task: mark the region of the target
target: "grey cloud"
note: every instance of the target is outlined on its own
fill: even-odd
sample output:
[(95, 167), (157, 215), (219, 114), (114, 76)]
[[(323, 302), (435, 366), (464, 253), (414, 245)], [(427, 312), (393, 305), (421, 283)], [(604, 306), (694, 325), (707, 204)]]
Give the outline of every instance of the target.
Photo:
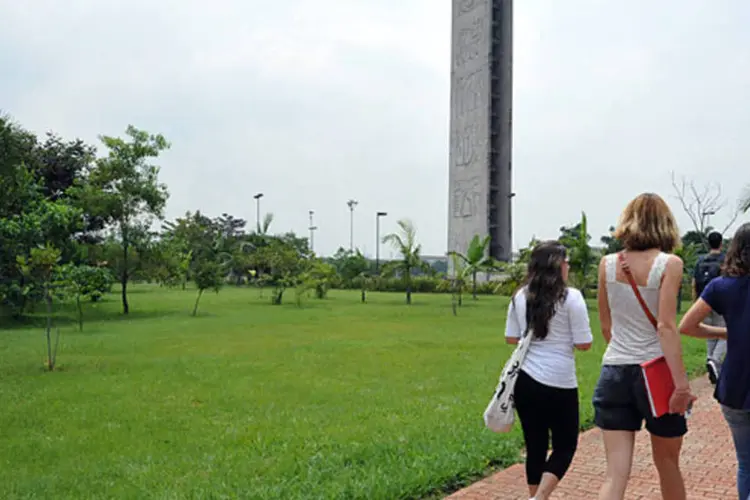
[[(308, 209), (316, 210), (316, 250), (327, 254), (349, 243), (347, 199), (358, 198), (355, 243), (374, 254), (374, 211), (388, 210), (383, 232), (394, 229), (397, 217), (413, 218), (427, 254), (443, 254), (446, 245), (450, 34), (450, 6), (432, 1), (289, 2), (225, 1), (210, 5), (199, 1), (48, 1), (0, 3), (0, 59), (4, 76), (0, 81), (5, 110), (31, 129), (95, 140), (97, 133), (120, 134), (128, 123), (165, 134), (174, 144), (161, 162), (163, 179), (170, 185), (169, 217), (197, 207), (210, 214), (225, 212), (254, 220), (253, 192), (265, 191), (262, 209), (276, 213), (275, 229), (306, 233)], [(591, 0), (530, 0), (516, 3), (514, 146), (515, 244), (524, 245), (532, 235), (554, 238), (560, 225), (574, 222), (582, 209), (588, 212), (594, 238), (605, 232), (627, 200), (641, 190), (653, 190), (670, 197), (669, 170), (710, 180), (709, 166), (732, 197), (738, 195), (747, 149), (742, 140), (750, 129), (748, 40), (744, 28), (750, 9), (740, 0), (598, 2)]]

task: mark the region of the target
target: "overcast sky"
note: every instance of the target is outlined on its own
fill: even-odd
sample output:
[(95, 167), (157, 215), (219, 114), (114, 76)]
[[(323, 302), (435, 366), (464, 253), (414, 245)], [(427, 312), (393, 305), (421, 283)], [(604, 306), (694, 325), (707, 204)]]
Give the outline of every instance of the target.
[[(326, 255), (349, 243), (348, 198), (360, 201), (355, 213), (355, 244), (373, 255), (376, 210), (388, 211), (382, 232), (393, 231), (397, 218), (412, 218), (426, 254), (444, 254), (447, 241), (449, 81), (451, 6), (448, 0), (219, 0), (212, 2), (193, 0), (0, 0), (0, 107), (26, 127), (39, 133), (49, 130), (95, 142), (98, 134), (121, 135), (128, 124), (165, 135), (174, 146), (158, 161), (171, 194), (166, 214), (171, 218), (197, 208), (210, 215), (228, 213), (255, 221), (254, 192), (264, 192), (260, 211), (275, 213), (274, 230), (306, 233), (309, 209), (315, 210), (315, 250)], [(515, 2), (514, 177), (514, 247), (524, 246), (532, 236), (557, 237), (559, 226), (575, 222), (586, 210), (595, 241), (614, 223), (625, 203), (638, 192), (652, 190), (672, 199), (671, 170), (700, 181), (719, 180), (731, 205), (750, 178), (747, 159), (750, 152), (750, 3), (746, 0), (524, 0)], [(711, 221), (722, 226), (731, 211), (728, 207)], [(687, 230), (687, 219), (679, 213), (681, 225)]]

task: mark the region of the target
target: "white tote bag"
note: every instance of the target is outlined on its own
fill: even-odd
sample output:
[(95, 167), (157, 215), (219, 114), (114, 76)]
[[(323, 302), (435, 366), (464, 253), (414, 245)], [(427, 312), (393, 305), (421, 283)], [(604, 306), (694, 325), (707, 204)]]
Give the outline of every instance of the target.
[(498, 385), (484, 413), (484, 420), (486, 427), (495, 432), (502, 433), (510, 432), (515, 421), (514, 390), (521, 366), (527, 354), (532, 337), (527, 330), (523, 335), (501, 373)]

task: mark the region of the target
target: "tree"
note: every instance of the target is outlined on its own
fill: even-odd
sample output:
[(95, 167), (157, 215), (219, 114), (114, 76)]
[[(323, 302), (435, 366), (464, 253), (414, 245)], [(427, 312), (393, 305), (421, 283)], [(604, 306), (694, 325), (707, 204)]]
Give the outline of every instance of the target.
[(46, 335), (48, 359), (47, 365), (49, 372), (55, 369), (60, 334), (58, 327), (53, 347), (51, 334), (52, 326), (52, 301), (54, 284), (53, 280), (56, 269), (60, 261), (60, 251), (48, 244), (43, 247), (32, 248), (28, 257), (18, 256), (16, 260), (23, 275), (26, 279), (26, 288), (40, 290), (46, 306)]
[(570, 227), (560, 227), (561, 232), (560, 241), (568, 250), (570, 269), (574, 284), (580, 289), (582, 294), (586, 297), (586, 290), (590, 283), (592, 275), (591, 271), (595, 263), (593, 251), (589, 243), (591, 237), (587, 231), (587, 218), (585, 212), (581, 213), (581, 221), (574, 226)]
[(522, 285), (526, 276), (531, 256), (533, 250), (541, 241), (533, 236), (527, 247), (519, 249), (518, 258), (513, 262), (504, 264), (502, 269), (506, 277), (495, 289), (495, 293), (502, 292), (503, 294), (510, 295)]
[(399, 274), (403, 279), (406, 286), (406, 301), (407, 305), (411, 305), (412, 285), (412, 272), (418, 269), (427, 272), (431, 271), (430, 265), (421, 260), (421, 245), (416, 243), (416, 230), (412, 222), (406, 219), (402, 219), (397, 222), (400, 229), (400, 233), (392, 233), (385, 236), (381, 242), (392, 245), (400, 254), (401, 259), (389, 262), (384, 266), (383, 273), (385, 276)]
[(27, 288), (26, 284), (29, 277), (23, 274), (18, 265), (17, 256), (29, 257), (31, 250), (47, 245), (59, 251), (70, 242), (70, 236), (82, 227), (81, 211), (69, 205), (67, 200), (49, 200), (42, 195), (41, 187), (30, 170), (23, 164), (13, 167), (4, 167), (5, 174), (0, 176), (0, 246), (0, 304), (10, 308), (16, 316), (23, 314), (27, 301), (44, 300), (40, 288)]
[(607, 254), (617, 253), (623, 249), (623, 245), (618, 239), (614, 237), (615, 227), (610, 225), (609, 230), (609, 234), (601, 237), (600, 240), (603, 245), (605, 245), (604, 253)]
[(354, 281), (369, 269), (370, 264), (361, 252), (357, 249), (356, 251), (347, 250), (340, 248), (333, 257), (331, 261), (346, 287), (350, 287), (354, 286)]
[(300, 276), (301, 286), (300, 284), (302, 294), (308, 290), (314, 290), (315, 294), (318, 299), (325, 299), (331, 287), (336, 276), (336, 269), (331, 265), (324, 262), (319, 259), (315, 259), (310, 262), (309, 268)]
[[(712, 229), (709, 225), (710, 218), (716, 215), (727, 206), (727, 200), (723, 195), (721, 185), (717, 183), (708, 183), (701, 187), (697, 186), (695, 182), (683, 177), (678, 181), (674, 173), (672, 173), (672, 184), (679, 202), (684, 212), (691, 221), (695, 233), (700, 236), (703, 248), (708, 249), (707, 238)], [(740, 200), (730, 215), (729, 221), (720, 232), (722, 234), (726, 233), (736, 220), (750, 198), (744, 200)]]
[(265, 236), (269, 234), (269, 230), (275, 216), (271, 213), (266, 213), (263, 219), (262, 223), (259, 223), (257, 228), (257, 234)]
[(204, 255), (194, 264), (193, 275), (198, 292), (192, 313), (192, 316), (196, 317), (198, 309), (199, 302), (204, 292), (209, 289), (214, 291), (218, 294), (224, 282), (227, 265), (216, 258), (212, 259)]
[(464, 290), (465, 290), (467, 278), (470, 274), (470, 269), (466, 263), (466, 259), (462, 259), (460, 254), (456, 252), (450, 252), (449, 255), (452, 260), (453, 268), (453, 273), (451, 286), (452, 296), (452, 311), (454, 316), (456, 316), (458, 307), (462, 307), (462, 299)]
[(56, 272), (55, 281), (57, 287), (56, 295), (63, 300), (70, 298), (75, 301), (78, 318), (79, 331), (83, 332), (83, 300), (98, 301), (103, 295), (111, 290), (113, 278), (108, 269), (94, 267), (86, 265), (75, 265), (70, 263), (60, 267)]
[(491, 239), (489, 235), (481, 239), (479, 235), (475, 235), (471, 241), (467, 250), (466, 254), (452, 252), (448, 255), (455, 255), (463, 264), (462, 268), (466, 275), (472, 277), (472, 291), (473, 299), (477, 301), (477, 275), (481, 272), (487, 272), (498, 269), (501, 266), (496, 261), (487, 254)]
[(105, 136), (99, 137), (109, 151), (106, 157), (98, 159), (88, 174), (86, 180), (78, 185), (76, 193), (89, 212), (104, 219), (116, 229), (122, 246), (122, 266), (120, 272), (120, 277), (123, 313), (129, 314), (127, 287), (130, 276), (128, 265), (129, 253), (135, 231), (147, 226), (149, 217), (161, 218), (163, 209), (168, 198), (167, 186), (158, 182), (159, 167), (147, 163), (150, 159), (158, 157), (161, 152), (169, 148), (169, 144), (161, 134), (153, 135), (129, 125), (126, 131), (127, 139)]
[(284, 291), (289, 288), (296, 288), (300, 282), (300, 277), (307, 267), (307, 254), (301, 252), (295, 245), (295, 237), (290, 234), (283, 238), (270, 238), (268, 244), (258, 249), (256, 253), (256, 257), (259, 268), (263, 269), (263, 282), (272, 285), (274, 288), (271, 300), (273, 305), (282, 305)]

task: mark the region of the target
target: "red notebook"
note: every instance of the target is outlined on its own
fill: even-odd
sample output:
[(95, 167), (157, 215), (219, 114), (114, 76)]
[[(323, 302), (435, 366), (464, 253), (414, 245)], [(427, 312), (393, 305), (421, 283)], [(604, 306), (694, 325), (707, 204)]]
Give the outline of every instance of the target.
[(652, 415), (657, 418), (669, 413), (669, 401), (675, 389), (675, 385), (670, 370), (664, 357), (663, 356), (641, 364), (643, 374), (645, 382), (647, 394), (649, 399)]

